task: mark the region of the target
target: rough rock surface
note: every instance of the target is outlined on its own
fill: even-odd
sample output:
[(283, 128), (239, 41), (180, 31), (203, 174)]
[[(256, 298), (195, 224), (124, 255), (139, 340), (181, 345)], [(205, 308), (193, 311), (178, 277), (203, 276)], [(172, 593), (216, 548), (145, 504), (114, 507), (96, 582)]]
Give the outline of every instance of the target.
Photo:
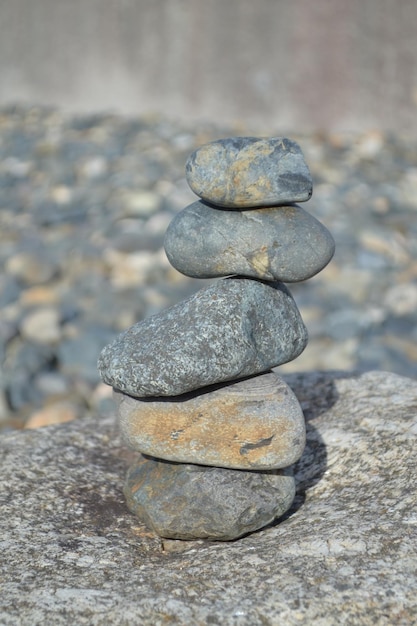
[(170, 398), (145, 399), (133, 398), (119, 392), (115, 394), (118, 404), (118, 413), (122, 432), (131, 447), (144, 454), (172, 461), (241, 469), (271, 469), (287, 467), (300, 458), (305, 444), (305, 424), (301, 407), (289, 386), (276, 374), (271, 372), (233, 383), (218, 385), (208, 389)]
[(133, 326), (102, 351), (98, 365), (104, 382), (123, 392), (136, 397), (178, 395), (206, 386), (257, 374), (296, 358), (307, 345), (307, 333), (294, 300), (284, 284), (278, 283), (266, 283), (245, 278), (234, 277), (221, 280), (199, 291), (189, 298)]
[(325, 626), (359, 624), (366, 626), (408, 626), (415, 622), (417, 607), (415, 584), (417, 553), (416, 481), (417, 382), (381, 371), (359, 375), (330, 373), (291, 375), (287, 379), (304, 408), (308, 427), (306, 451), (296, 467), (297, 493), (295, 503), (283, 522), (230, 543), (163, 542), (151, 534), (127, 510), (121, 490), (129, 460), (117, 437), (114, 418), (87, 419), (48, 428), (7, 434), (0, 439), (0, 456), (2, 465), (0, 527), (1, 545), (0, 574), (0, 613), (3, 626), (31, 626), (35, 624), (111, 626), (217, 624), (231, 626), (319, 624)]
[(297, 205), (247, 210), (238, 210), (230, 211), (213, 207), (199, 201), (183, 209), (170, 223), (165, 236), (165, 250), (170, 263), (179, 271), (188, 276), (199, 278), (209, 278), (236, 274), (268, 280), (279, 280), (285, 282), (294, 282), (306, 280), (321, 271), (328, 263), (334, 254), (335, 244), (331, 234), (322, 224), (306, 211)]
[(290, 469), (263, 472), (245, 471), (191, 464), (179, 464), (141, 456), (129, 470), (124, 491), (129, 509), (161, 537), (186, 540), (194, 539), (233, 540), (265, 526), (281, 516), (290, 508), (295, 496), (295, 482)]
[(213, 204), (230, 208), (238, 208), (275, 205), (308, 200), (312, 194), (312, 179), (301, 150), (297, 143), (286, 138), (275, 138), (261, 139), (253, 137), (232, 137), (205, 144), (192, 153), (186, 162), (186, 174), (187, 182), (196, 195)]

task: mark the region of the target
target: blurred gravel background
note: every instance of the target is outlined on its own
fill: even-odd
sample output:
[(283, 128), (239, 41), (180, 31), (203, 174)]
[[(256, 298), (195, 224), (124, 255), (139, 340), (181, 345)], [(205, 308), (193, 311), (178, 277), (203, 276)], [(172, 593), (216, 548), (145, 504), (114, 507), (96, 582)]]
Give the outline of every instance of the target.
[[(95, 365), (101, 348), (125, 328), (194, 292), (207, 282), (185, 278), (169, 266), (162, 248), (164, 232), (173, 215), (195, 199), (184, 180), (184, 167), (187, 156), (198, 145), (224, 136), (255, 134), (274, 136), (284, 134), (280, 129), (223, 128), (208, 124), (186, 128), (161, 118), (137, 119), (107, 115), (69, 117), (51, 109), (13, 107), (0, 109), (0, 357), (0, 429), (31, 427), (114, 411), (110, 389), (100, 383)], [(320, 275), (306, 282), (290, 286), (310, 333), (310, 342), (302, 356), (278, 371), (381, 369), (417, 378), (417, 141), (372, 131), (361, 135), (290, 135), (301, 145), (314, 179), (313, 199), (302, 205), (329, 228), (336, 241), (337, 250), (333, 261)]]

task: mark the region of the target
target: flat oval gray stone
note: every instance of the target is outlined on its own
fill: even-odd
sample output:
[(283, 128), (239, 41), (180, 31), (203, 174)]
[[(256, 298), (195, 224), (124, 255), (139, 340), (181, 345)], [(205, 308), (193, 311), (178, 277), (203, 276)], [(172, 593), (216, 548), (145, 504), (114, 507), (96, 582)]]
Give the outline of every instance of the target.
[(305, 424), (302, 410), (295, 395), (286, 383), (276, 373), (271, 372), (233, 383), (219, 385), (173, 398), (139, 399), (116, 392), (121, 430), (129, 445), (137, 451), (165, 460), (238, 469), (273, 469), (286, 467), (294, 463), (301, 457), (305, 444)]
[(165, 237), (165, 250), (170, 263), (179, 271), (188, 276), (200, 278), (209, 278), (236, 274), (268, 280), (278, 280), (286, 282), (293, 282), (305, 280), (315, 275), (325, 267), (333, 256), (335, 247), (334, 241), (328, 230), (310, 214), (297, 205), (269, 208), (231, 211), (210, 206), (201, 201), (197, 201), (178, 213), (169, 225)]
[(307, 332), (295, 303), (287, 288), (281, 283), (269, 283), (238, 277), (230, 277), (219, 281), (199, 291), (189, 298), (133, 326), (102, 351), (98, 364), (103, 381), (124, 393), (137, 397), (177, 395), (213, 384), (237, 379), (267, 371), (271, 368), (294, 359), (300, 354), (307, 344)]
[(295, 493), (295, 482), (290, 470), (273, 470), (269, 472), (244, 471), (187, 464), (176, 464), (145, 457), (141, 457), (129, 470), (124, 491), (129, 509), (144, 523), (161, 537), (188, 540), (196, 539), (233, 540), (245, 534), (259, 529), (283, 515), (291, 506)]
[(235, 208), (271, 206), (293, 202), (307, 201), (312, 196), (312, 178), (298, 143), (282, 137), (265, 139), (252, 137), (234, 137), (219, 140), (203, 145), (191, 154), (186, 163), (186, 179), (193, 192), (207, 202), (220, 206)]

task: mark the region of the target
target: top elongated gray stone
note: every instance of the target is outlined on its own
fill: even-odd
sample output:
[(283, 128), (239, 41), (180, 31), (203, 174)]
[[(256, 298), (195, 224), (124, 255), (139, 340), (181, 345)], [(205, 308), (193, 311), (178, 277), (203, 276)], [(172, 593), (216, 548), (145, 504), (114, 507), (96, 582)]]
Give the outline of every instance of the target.
[(125, 393), (137, 397), (177, 395), (212, 384), (241, 378), (266, 371), (273, 367), (294, 359), (300, 354), (307, 344), (307, 332), (292, 296), (282, 283), (269, 283), (238, 277), (221, 279), (214, 284), (202, 289), (189, 298), (133, 326), (102, 351), (98, 365), (104, 382)]
[(186, 179), (192, 190), (205, 201), (217, 205), (230, 208), (239, 208), (263, 206), (271, 206), (293, 202), (307, 201), (312, 196), (312, 179), (301, 150), (297, 143), (283, 137), (265, 139), (252, 137), (233, 137), (205, 144), (191, 154), (186, 163)]
[(327, 229), (310, 214), (297, 205), (231, 211), (210, 206), (201, 201), (197, 201), (178, 213), (169, 226), (165, 238), (165, 250), (170, 263), (178, 270), (186, 275), (200, 278), (209, 278), (236, 274), (268, 280), (279, 280), (285, 282), (293, 282), (305, 280), (313, 276), (323, 269), (333, 256), (335, 246), (333, 238)]

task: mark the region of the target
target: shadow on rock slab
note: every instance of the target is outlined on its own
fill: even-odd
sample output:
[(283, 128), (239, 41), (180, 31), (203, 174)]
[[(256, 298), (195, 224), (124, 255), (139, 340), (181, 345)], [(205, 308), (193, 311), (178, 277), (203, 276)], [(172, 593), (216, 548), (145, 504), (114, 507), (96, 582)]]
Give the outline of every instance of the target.
[[(267, 527), (274, 527), (293, 516), (303, 505), (306, 499), (306, 492), (317, 484), (325, 474), (327, 467), (327, 455), (326, 446), (319, 432), (313, 423), (315, 419), (319, 418), (323, 413), (329, 411), (336, 403), (339, 397), (334, 380), (355, 377), (355, 373), (334, 371), (330, 372), (323, 372), (307, 373), (310, 380), (312, 376), (317, 377), (313, 395), (311, 386), (307, 389), (303, 383), (307, 375), (305, 372), (282, 376), (294, 392), (303, 410), (306, 423), (306, 445), (302, 456), (294, 465), (294, 475), (296, 483), (296, 495), (292, 506), (284, 515), (273, 522)], [(278, 368), (274, 371), (279, 372)]]
[(306, 499), (306, 491), (318, 483), (325, 474), (327, 467), (327, 453), (325, 444), (319, 432), (311, 423), (306, 422), (306, 445), (302, 456), (297, 463), (294, 464), (294, 475), (296, 486), (296, 494), (292, 506), (284, 515), (273, 522), (268, 527), (276, 526), (293, 516), (303, 505)]

